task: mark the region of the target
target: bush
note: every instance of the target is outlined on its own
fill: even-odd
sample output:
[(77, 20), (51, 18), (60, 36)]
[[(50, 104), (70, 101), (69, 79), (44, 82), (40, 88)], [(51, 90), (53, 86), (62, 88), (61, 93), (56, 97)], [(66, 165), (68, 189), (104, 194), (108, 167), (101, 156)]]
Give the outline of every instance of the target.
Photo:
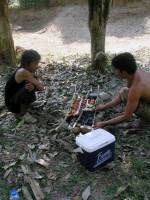
[(33, 8), (38, 8), (45, 7), (49, 6), (49, 0), (19, 0), (20, 7), (24, 9)]

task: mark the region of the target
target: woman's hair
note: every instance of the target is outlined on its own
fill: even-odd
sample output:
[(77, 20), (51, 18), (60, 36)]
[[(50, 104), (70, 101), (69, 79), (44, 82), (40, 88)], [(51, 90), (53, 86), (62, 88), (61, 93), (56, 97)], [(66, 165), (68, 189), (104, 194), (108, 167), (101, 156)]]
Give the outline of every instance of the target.
[(21, 61), (21, 67), (25, 67), (29, 65), (33, 62), (36, 61), (40, 61), (41, 57), (39, 53), (37, 51), (33, 50), (27, 50), (22, 54)]
[(137, 69), (137, 65), (134, 57), (131, 53), (125, 52), (126, 53), (122, 53), (118, 55), (113, 58), (112, 63), (113, 67), (120, 70), (121, 71), (125, 71), (129, 74), (131, 75), (135, 73)]

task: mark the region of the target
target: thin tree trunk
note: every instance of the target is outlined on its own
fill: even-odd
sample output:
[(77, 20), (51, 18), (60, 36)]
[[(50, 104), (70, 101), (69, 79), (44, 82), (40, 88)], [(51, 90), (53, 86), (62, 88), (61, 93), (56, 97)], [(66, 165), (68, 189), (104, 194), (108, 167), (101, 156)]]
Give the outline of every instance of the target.
[[(106, 26), (107, 22), (110, 8), (111, 4), (111, 0), (88, 0), (89, 10), (89, 27), (91, 38), (91, 54), (92, 64), (93, 64), (96, 57), (96, 54), (99, 52), (105, 52), (105, 44)], [(104, 69), (100, 70), (103, 71), (103, 70)]]
[(3, 63), (11, 65), (14, 65), (16, 62), (15, 52), (14, 48), (14, 44), (13, 42), (11, 30), (8, 17), (8, 1), (6, 0), (0, 0), (0, 62)]

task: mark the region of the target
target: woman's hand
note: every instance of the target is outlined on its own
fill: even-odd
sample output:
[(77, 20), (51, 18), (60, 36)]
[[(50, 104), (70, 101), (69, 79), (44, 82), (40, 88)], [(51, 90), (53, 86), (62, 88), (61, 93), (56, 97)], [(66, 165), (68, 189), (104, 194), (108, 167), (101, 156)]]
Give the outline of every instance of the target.
[(25, 90), (26, 89), (29, 91), (33, 91), (35, 88), (33, 84), (28, 82), (27, 82), (25, 86)]

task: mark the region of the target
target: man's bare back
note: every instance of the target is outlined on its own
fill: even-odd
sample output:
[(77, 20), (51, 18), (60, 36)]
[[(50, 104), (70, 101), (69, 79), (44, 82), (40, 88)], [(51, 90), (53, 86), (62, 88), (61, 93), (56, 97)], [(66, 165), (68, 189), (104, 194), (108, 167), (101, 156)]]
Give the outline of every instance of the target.
[(150, 102), (150, 73), (148, 72), (143, 71), (145, 70), (138, 70), (135, 75), (135, 80), (136, 86), (141, 88), (141, 99), (143, 99), (148, 102)]

